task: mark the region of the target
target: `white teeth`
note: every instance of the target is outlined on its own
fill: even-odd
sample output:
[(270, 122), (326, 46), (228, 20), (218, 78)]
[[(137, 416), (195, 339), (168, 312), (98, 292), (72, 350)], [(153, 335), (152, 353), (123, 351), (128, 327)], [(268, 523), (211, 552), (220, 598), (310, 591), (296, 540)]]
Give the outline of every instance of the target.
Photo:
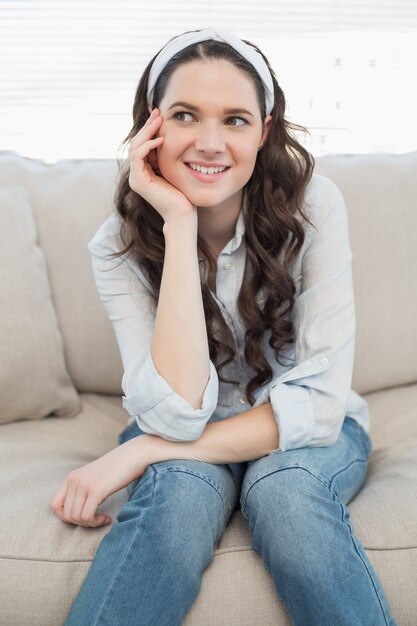
[(189, 167), (195, 171), (198, 171), (204, 174), (212, 174), (222, 172), (227, 168), (225, 167), (206, 167), (198, 165), (193, 163), (188, 163)]

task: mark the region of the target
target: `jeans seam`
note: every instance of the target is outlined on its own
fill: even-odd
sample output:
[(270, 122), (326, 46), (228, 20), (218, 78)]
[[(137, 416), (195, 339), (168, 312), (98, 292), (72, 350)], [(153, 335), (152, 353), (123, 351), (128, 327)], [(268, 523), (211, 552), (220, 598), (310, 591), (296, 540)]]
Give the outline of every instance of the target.
[[(123, 566), (130, 551), (131, 547), (135, 540), (140, 526), (143, 521), (143, 516), (137, 516), (137, 523), (135, 532), (134, 532), (130, 543), (127, 547), (123, 558), (110, 583), (105, 597), (99, 610), (96, 618), (92, 626), (96, 626), (100, 617), (103, 613), (103, 610), (107, 603), (112, 592), (113, 587), (117, 577), (119, 574)], [(152, 467), (154, 473), (153, 477), (153, 481), (152, 502), (153, 502), (156, 489), (156, 473), (155, 468)]]
[(277, 469), (257, 477), (249, 488), (246, 494), (244, 501), (244, 509), (246, 509), (246, 502), (249, 492), (256, 483), (256, 482), (270, 474), (288, 469), (296, 469), (294, 468), (302, 469), (313, 476), (327, 488), (332, 494), (333, 492), (332, 486), (335, 479), (339, 474), (347, 469), (355, 463), (361, 462), (362, 463), (368, 463), (368, 459), (366, 458), (364, 459), (356, 459), (347, 464), (347, 465), (336, 472), (328, 482), (323, 478), (320, 474), (316, 473), (306, 466), (299, 464), (294, 464), (283, 467)]
[[(341, 507), (342, 513), (342, 522), (347, 525), (352, 543), (353, 543), (355, 551), (364, 565), (370, 579), (375, 592), (386, 624), (389, 626), (388, 616), (387, 616), (383, 602), (382, 602), (376, 585), (372, 575), (361, 555), (357, 547), (355, 539), (352, 533), (352, 527), (345, 516), (345, 511), (347, 508), (340, 500), (336, 492), (331, 489), (331, 484), (333, 481), (335, 476), (340, 473), (341, 470), (335, 474), (329, 484), (328, 484), (319, 476), (307, 468), (300, 465), (292, 465), (284, 468), (280, 468), (271, 472), (269, 472), (257, 478), (252, 484), (248, 490), (245, 497), (242, 512), (249, 523), (249, 517), (247, 514), (246, 507), (247, 497), (253, 486), (263, 478), (276, 472), (295, 468), (302, 469), (314, 477), (327, 488), (332, 498), (338, 502)], [(347, 465), (345, 469), (357, 461), (354, 461)], [(248, 525), (252, 534), (253, 534), (253, 529)]]
[(337, 492), (333, 490), (333, 484), (337, 476), (348, 469), (353, 465), (357, 463), (362, 463), (367, 464), (368, 462), (367, 458), (363, 459), (360, 458), (358, 459), (353, 460), (334, 474), (329, 482), (328, 488), (329, 486), (329, 488), (332, 493), (336, 493)]
[(330, 490), (329, 484), (319, 475), (315, 474), (311, 469), (306, 467), (302, 465), (293, 464), (285, 467), (282, 467), (265, 473), (257, 477), (250, 486), (246, 493), (244, 500), (242, 511), (246, 518), (246, 504), (248, 495), (251, 490), (255, 484), (265, 477), (273, 474), (279, 472), (284, 471), (288, 469), (301, 469), (308, 473), (318, 480), (322, 484), (332, 493)]
[(194, 470), (187, 468), (179, 466), (172, 466), (161, 471), (168, 472), (178, 472), (185, 473), (196, 476), (208, 484), (217, 492), (221, 499), (223, 504), (224, 514), (227, 515), (228, 513), (228, 509), (226, 505), (226, 498), (221, 492), (217, 484), (206, 476)]
[(389, 626), (390, 622), (388, 621), (388, 617), (385, 610), (384, 604), (381, 600), (379, 593), (372, 574), (358, 549), (356, 541), (354, 536), (352, 532), (352, 527), (350, 523), (345, 516), (345, 511), (348, 508), (342, 503), (337, 494), (333, 492), (333, 496), (336, 501), (340, 504), (342, 511), (342, 522), (348, 526), (350, 537), (353, 544), (356, 552), (367, 572), (370, 579), (376, 595), (384, 618), (386, 624)]

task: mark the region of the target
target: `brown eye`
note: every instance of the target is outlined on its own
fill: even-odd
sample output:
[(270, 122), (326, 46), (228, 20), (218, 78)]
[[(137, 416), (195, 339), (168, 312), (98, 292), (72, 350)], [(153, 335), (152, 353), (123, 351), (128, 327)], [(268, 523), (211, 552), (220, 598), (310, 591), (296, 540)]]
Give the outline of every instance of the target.
[(238, 126), (243, 126), (248, 124), (248, 121), (243, 118), (239, 117), (231, 117), (233, 118), (228, 118), (227, 122), (228, 121), (233, 120), (238, 120), (243, 123), (240, 124), (229, 124), (227, 125)]
[(176, 116), (186, 116), (188, 115), (192, 117), (192, 116), (190, 113), (182, 111), (181, 111), (174, 113), (173, 118), (178, 120), (179, 121), (191, 121), (189, 120), (184, 119), (180, 119)]

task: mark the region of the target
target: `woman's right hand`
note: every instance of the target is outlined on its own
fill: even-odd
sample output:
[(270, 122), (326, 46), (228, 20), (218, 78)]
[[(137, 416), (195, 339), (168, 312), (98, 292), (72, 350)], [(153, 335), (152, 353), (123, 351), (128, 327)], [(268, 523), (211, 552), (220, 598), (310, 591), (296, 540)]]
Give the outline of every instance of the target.
[(196, 208), (181, 191), (176, 188), (161, 176), (156, 174), (151, 164), (157, 165), (156, 154), (156, 149), (163, 144), (164, 136), (154, 137), (162, 123), (162, 118), (159, 113), (159, 109), (154, 109), (145, 124), (134, 137), (131, 142), (129, 151), (130, 167), (129, 184), (132, 190), (136, 192), (157, 210), (166, 222), (190, 214), (196, 214)]

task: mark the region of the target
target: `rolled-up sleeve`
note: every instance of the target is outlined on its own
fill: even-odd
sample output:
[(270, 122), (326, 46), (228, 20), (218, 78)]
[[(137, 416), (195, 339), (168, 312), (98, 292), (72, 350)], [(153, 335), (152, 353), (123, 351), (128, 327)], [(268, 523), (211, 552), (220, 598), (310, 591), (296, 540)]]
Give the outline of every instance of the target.
[(157, 371), (152, 358), (150, 350), (148, 350), (147, 356), (138, 376), (137, 385), (138, 392), (123, 397), (123, 405), (131, 415), (135, 415), (138, 425), (144, 432), (158, 435), (171, 441), (186, 441), (199, 439), (210, 417), (216, 408), (218, 393), (218, 376), (212, 361), (210, 361), (210, 377), (204, 392), (201, 409), (194, 409), (188, 402), (175, 392), (163, 377)]
[(201, 408), (195, 409), (181, 396), (175, 392), (164, 378), (158, 372), (152, 359), (150, 350), (156, 313), (152, 298), (139, 269), (134, 270), (123, 257), (108, 258), (108, 254), (118, 250), (112, 244), (112, 238), (108, 237), (98, 243), (95, 238), (88, 243), (94, 276), (98, 293), (114, 329), (122, 360), (124, 372), (121, 385), (123, 391), (122, 404), (129, 414), (134, 416), (139, 426), (144, 432), (157, 435), (169, 441), (188, 441), (198, 439), (217, 406), (219, 382), (215, 366), (210, 359), (210, 376), (203, 395)]
[(317, 204), (312, 221), (316, 227), (302, 260), (302, 287), (293, 309), (295, 337), (295, 366), (269, 383), (268, 393), (279, 431), (279, 447), (271, 453), (309, 446), (315, 447), (332, 445), (338, 439), (345, 415), (352, 381), (356, 323), (352, 271), (352, 252), (350, 246), (347, 213), (343, 198), (335, 183), (323, 178), (323, 187), (316, 200)]

